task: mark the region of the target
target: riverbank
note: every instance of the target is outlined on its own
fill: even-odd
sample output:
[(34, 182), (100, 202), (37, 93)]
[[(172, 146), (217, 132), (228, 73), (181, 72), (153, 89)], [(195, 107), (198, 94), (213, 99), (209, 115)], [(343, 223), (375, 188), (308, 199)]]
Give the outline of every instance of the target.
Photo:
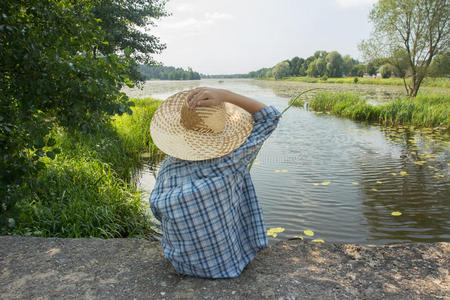
[(51, 135), (56, 141), (56, 145), (61, 151), (54, 160), (44, 157), (40, 159), (47, 167), (38, 173), (36, 177), (30, 178), (21, 191), (21, 199), (16, 203), (15, 210), (10, 212), (10, 233), (28, 236), (57, 237), (99, 237), (103, 238), (132, 237), (143, 237), (149, 234), (151, 226), (142, 203), (140, 194), (131, 180), (133, 173), (141, 166), (144, 153), (147, 160), (160, 158), (159, 152), (153, 143), (149, 134), (151, 117), (161, 101), (149, 99), (134, 99), (133, 115), (116, 116), (112, 122), (93, 133), (67, 132), (61, 129), (55, 129)]
[[(283, 81), (305, 82), (310, 83), (325, 83), (348, 84), (359, 84), (382, 85), (388, 85), (403, 86), (404, 84), (403, 79), (399, 78), (376, 78), (356, 77), (334, 78), (328, 78), (325, 80), (318, 78), (303, 76), (301, 77), (288, 77), (278, 80)], [(421, 86), (428, 87), (450, 88), (450, 78), (434, 78), (428, 77), (423, 80)], [(276, 80), (273, 78), (267, 78), (263, 80)], [(410, 80), (408, 79), (405, 81), (409, 84)]]
[(449, 259), (450, 243), (412, 244), (385, 246), (368, 246), (348, 244), (319, 243), (297, 240), (281, 242), (261, 252), (244, 270), (239, 278), (218, 280), (202, 279), (178, 275), (168, 261), (162, 257), (159, 243), (141, 239), (68, 239), (7, 236), (0, 236), (0, 294), (2, 299), (56, 298), (73, 299), (85, 298), (94, 299), (333, 299), (448, 299), (450, 295)]
[[(320, 92), (313, 95), (308, 105), (309, 109), (320, 112), (328, 112), (338, 116), (344, 117), (358, 121), (362, 121), (373, 122), (391, 126), (404, 125), (410, 125), (418, 127), (439, 127), (442, 129), (446, 129), (450, 128), (450, 96), (441, 94), (423, 94), (413, 98), (400, 97), (386, 104), (376, 105), (367, 104), (365, 99), (361, 96), (357, 94), (349, 92), (331, 93), (333, 92)], [(291, 99), (290, 104), (300, 107), (304, 106), (305, 102), (300, 99)]]

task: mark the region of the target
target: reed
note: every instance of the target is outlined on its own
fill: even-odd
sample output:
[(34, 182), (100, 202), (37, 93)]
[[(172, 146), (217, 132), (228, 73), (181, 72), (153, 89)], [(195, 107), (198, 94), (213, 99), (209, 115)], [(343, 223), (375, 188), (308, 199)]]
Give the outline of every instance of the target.
[(360, 96), (350, 92), (335, 93), (327, 92), (321, 92), (314, 95), (310, 103), (310, 109), (317, 111), (330, 112), (338, 116), (346, 117), (353, 120), (362, 121), (375, 122), (387, 125), (413, 125), (419, 127), (450, 127), (450, 120), (449, 116), (450, 108), (450, 99), (447, 95), (441, 94), (421, 94), (415, 98), (400, 97), (384, 105), (371, 105), (366, 103), (365, 99)]
[(150, 152), (150, 158), (157, 159), (161, 157), (150, 137), (149, 130), (151, 118), (160, 102), (152, 99), (135, 100), (136, 106), (132, 108), (134, 114), (117, 117), (109, 124), (93, 135), (80, 132), (69, 133), (57, 128), (53, 133), (62, 152), (53, 160), (42, 158), (47, 167), (35, 178), (30, 179), (27, 185), (23, 187), (23, 199), (17, 203), (18, 218), (13, 233), (23, 235), (63, 237), (98, 237), (102, 238), (123, 237), (146, 237), (151, 231), (151, 224), (145, 213), (145, 205), (142, 204), (141, 197), (131, 179), (133, 174), (142, 164), (142, 152)]
[[(303, 77), (288, 77), (281, 80), (286, 81), (296, 81), (310, 83), (330, 83), (345, 84), (355, 84), (354, 80), (357, 78), (358, 80), (356, 84), (386, 85), (404, 86), (403, 79), (399, 78), (374, 78), (356, 77), (334, 78), (327, 78), (327, 80), (323, 80), (320, 78), (314, 78), (305, 76)], [(450, 88), (450, 78), (436, 78), (426, 77), (423, 82), (421, 86), (429, 87)], [(410, 78), (405, 81), (409, 84), (410, 82)]]

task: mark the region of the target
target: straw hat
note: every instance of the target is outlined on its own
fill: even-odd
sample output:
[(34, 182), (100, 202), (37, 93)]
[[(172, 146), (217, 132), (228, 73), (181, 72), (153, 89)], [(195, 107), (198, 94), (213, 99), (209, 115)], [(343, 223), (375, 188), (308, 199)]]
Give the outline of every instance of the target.
[(160, 150), (169, 155), (180, 159), (193, 161), (209, 159), (223, 156), (231, 152), (241, 146), (250, 134), (253, 128), (253, 118), (250, 113), (239, 107), (228, 102), (224, 102), (219, 105), (213, 106), (198, 106), (193, 109), (189, 109), (187, 105), (187, 98), (191, 91), (190, 90), (177, 93), (171, 96), (160, 105), (154, 114), (151, 121), (150, 131), (152, 139), (155, 144)]

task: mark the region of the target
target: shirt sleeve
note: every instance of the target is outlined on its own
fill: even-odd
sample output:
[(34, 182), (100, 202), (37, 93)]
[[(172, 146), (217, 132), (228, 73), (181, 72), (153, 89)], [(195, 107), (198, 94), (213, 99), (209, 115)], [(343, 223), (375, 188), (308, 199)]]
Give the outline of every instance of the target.
[(236, 150), (230, 153), (230, 157), (235, 165), (240, 169), (243, 167), (247, 167), (250, 162), (255, 158), (264, 141), (268, 138), (277, 127), (281, 114), (274, 106), (270, 105), (252, 114), (254, 121), (253, 130), (245, 142)]

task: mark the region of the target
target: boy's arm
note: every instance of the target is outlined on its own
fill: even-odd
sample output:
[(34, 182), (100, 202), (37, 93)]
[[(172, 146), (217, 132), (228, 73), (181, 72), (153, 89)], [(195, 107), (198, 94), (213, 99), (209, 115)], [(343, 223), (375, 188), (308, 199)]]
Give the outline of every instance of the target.
[(252, 114), (266, 107), (266, 105), (260, 102), (255, 100), (233, 92), (224, 89), (206, 88), (197, 88), (191, 92), (191, 93), (188, 97), (188, 102), (189, 108), (193, 109), (197, 106), (208, 106), (217, 105), (224, 101), (231, 103), (240, 107)]

